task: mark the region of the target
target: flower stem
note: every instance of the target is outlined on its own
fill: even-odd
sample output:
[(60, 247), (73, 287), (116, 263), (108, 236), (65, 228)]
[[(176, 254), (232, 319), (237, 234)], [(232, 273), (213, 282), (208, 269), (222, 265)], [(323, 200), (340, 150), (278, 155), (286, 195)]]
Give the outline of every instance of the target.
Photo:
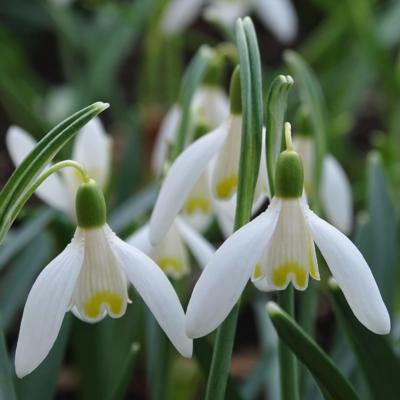
[[(279, 354), (280, 374), (281, 400), (299, 400), (298, 369), (298, 365), (295, 356), (287, 346), (280, 339), (278, 348)], [(287, 289), (278, 292), (278, 303), (282, 309), (291, 316), (294, 316), (294, 292), (293, 287), (289, 286)]]

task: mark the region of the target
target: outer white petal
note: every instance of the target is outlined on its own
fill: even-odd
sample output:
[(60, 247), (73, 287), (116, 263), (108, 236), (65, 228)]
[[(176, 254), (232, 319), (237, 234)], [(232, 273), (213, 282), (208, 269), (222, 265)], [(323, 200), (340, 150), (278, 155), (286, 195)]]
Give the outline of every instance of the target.
[(181, 32), (185, 30), (196, 18), (199, 13), (202, 6), (205, 0), (171, 0), (167, 6), (163, 16), (161, 20), (160, 27), (163, 32), (169, 34), (176, 34)]
[(215, 198), (213, 202), (215, 215), (219, 226), (225, 238), (229, 237), (233, 233), (236, 205), (236, 194), (230, 200), (226, 201), (221, 201), (216, 199)]
[(233, 115), (230, 120), (229, 133), (217, 157), (212, 177), (212, 190), (215, 197), (221, 200), (228, 200), (236, 193), (239, 171), (240, 154), (242, 130), (242, 116)]
[(314, 176), (315, 150), (314, 141), (311, 136), (298, 135), (293, 137), (293, 145), (294, 149), (298, 152), (301, 157), (303, 165), (304, 179), (304, 183), (305, 189), (307, 196), (311, 197), (314, 195), (313, 190)]
[(320, 194), (324, 210), (329, 221), (343, 232), (347, 234), (351, 231), (352, 227), (353, 212), (351, 187), (347, 177), (344, 171), (336, 159), (332, 155), (328, 155), (324, 158), (323, 167), (323, 174), (321, 182), (321, 190)]
[(135, 233), (128, 237), (126, 241), (128, 244), (135, 247), (146, 254), (150, 256), (152, 251), (153, 247), (151, 244), (149, 237), (149, 225), (147, 224), (142, 227), (138, 229)]
[(240, 296), (250, 276), (253, 269), (260, 257), (272, 234), (279, 216), (280, 203), (273, 203), (264, 213), (237, 231), (222, 244), (202, 273), (194, 289), (187, 309), (186, 326), (186, 331), (189, 337), (197, 338), (206, 335), (215, 329), (227, 316)]
[(84, 256), (84, 238), (78, 231), (72, 241), (61, 254), (56, 257), (40, 274), (36, 280), (30, 292), (24, 309), (17, 346), (16, 350), (15, 361), (17, 376), (21, 378), (34, 370), (46, 357), (54, 343), (60, 330), (65, 313), (68, 308), (74, 288), (80, 272)]
[(99, 118), (97, 117), (87, 123), (79, 132), (74, 142), (73, 154), (73, 158), (84, 166), (88, 173), (103, 189), (106, 187), (108, 180), (110, 171), (111, 159), (111, 150), (112, 142), (110, 137), (105, 131)]
[(204, 268), (211, 259), (215, 252), (214, 247), (200, 234), (189, 226), (182, 218), (178, 218), (176, 221), (179, 230), (184, 241), (187, 245), (198, 262), (201, 268)]
[(165, 274), (162, 271), (151, 259), (138, 250), (115, 237), (112, 246), (115, 255), (119, 260), (129, 280), (136, 289), (147, 305), (160, 325), (179, 352), (186, 357), (191, 357), (193, 345), (191, 340), (186, 336), (184, 329), (184, 322), (185, 318), (183, 309), (175, 291)]
[(172, 165), (163, 183), (152, 214), (150, 222), (150, 239), (153, 244), (158, 243), (167, 232), (177, 214), (182, 207), (187, 197), (213, 157), (219, 150), (224, 142), (228, 132), (228, 124), (224, 123), (214, 131), (202, 137), (190, 145), (175, 161)]
[(360, 252), (356, 247), (347, 237), (334, 227), (317, 216), (308, 209), (306, 216), (314, 240), (326, 261), (334, 277), (340, 286), (349, 305), (355, 315), (363, 325), (373, 332), (379, 334), (387, 334), (390, 330), (390, 317), (383, 301), (376, 283), (368, 265)]
[(162, 175), (165, 163), (167, 160), (169, 148), (175, 141), (180, 120), (181, 116), (181, 110), (178, 105), (174, 105), (167, 113), (164, 118), (161, 124), (160, 129), (156, 141), (151, 163), (153, 171), (155, 172), (157, 176)]
[[(37, 196), (54, 208), (71, 215), (73, 209), (68, 192), (63, 182), (57, 174), (51, 174), (40, 186), (36, 191)], [(33, 149), (37, 143), (26, 131), (16, 126), (11, 126), (7, 132), (6, 139), (6, 144), (12, 160), (17, 167)]]
[(263, 22), (281, 42), (286, 43), (292, 42), (296, 37), (298, 29), (298, 21), (296, 12), (291, 1), (289, 0), (253, 0), (258, 16)]
[(229, 101), (223, 89), (215, 86), (201, 86), (195, 93), (191, 106), (192, 111), (196, 117), (198, 123), (202, 123), (211, 129), (215, 129), (229, 117)]

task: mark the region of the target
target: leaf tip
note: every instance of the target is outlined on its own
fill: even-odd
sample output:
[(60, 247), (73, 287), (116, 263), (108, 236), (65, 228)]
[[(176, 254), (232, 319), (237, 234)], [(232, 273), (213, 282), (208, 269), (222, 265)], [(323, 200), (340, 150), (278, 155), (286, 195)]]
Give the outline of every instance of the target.
[(268, 301), (266, 305), (266, 310), (269, 316), (272, 318), (275, 316), (276, 316), (280, 315), (282, 310), (281, 309), (278, 305), (278, 304), (272, 301)]
[(99, 111), (99, 113), (105, 110), (110, 107), (110, 104), (109, 103), (101, 102), (97, 102), (94, 104), (95, 108)]

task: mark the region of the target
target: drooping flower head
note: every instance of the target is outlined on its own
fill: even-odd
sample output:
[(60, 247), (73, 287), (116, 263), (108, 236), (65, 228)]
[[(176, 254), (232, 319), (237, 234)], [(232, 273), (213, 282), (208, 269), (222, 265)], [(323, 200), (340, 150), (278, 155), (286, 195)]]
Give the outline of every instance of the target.
[(318, 281), (319, 275), (314, 243), (316, 244), (344, 294), (351, 309), (360, 322), (373, 332), (386, 335), (390, 330), (390, 319), (373, 276), (363, 256), (350, 240), (338, 230), (314, 214), (309, 208), (303, 195), (304, 178), (301, 159), (293, 149), (290, 134), (290, 125), (286, 124), (287, 150), (281, 153), (277, 163), (275, 183), (276, 193), (266, 211), (233, 234), (217, 251), (201, 275), (193, 291), (187, 310), (186, 331), (189, 336), (194, 338), (203, 336), (214, 330), (226, 317), (239, 298), (249, 278), (260, 290), (284, 290), (291, 282), (298, 290), (306, 290), (310, 276)]
[(22, 377), (33, 371), (45, 358), (56, 340), (66, 312), (70, 311), (77, 317), (86, 322), (93, 323), (101, 320), (108, 315), (113, 318), (124, 316), (128, 302), (128, 281), (133, 285), (173, 344), (182, 355), (190, 358), (192, 351), (192, 341), (184, 334), (184, 312), (177, 296), (170, 282), (158, 266), (148, 257), (140, 251), (121, 240), (113, 233), (106, 221), (106, 206), (102, 192), (94, 180), (90, 179), (80, 185), (76, 197), (76, 213), (78, 226), (71, 242), (49, 265), (45, 267), (36, 280), (30, 292), (24, 309), (17, 346), (15, 360), (17, 376)]

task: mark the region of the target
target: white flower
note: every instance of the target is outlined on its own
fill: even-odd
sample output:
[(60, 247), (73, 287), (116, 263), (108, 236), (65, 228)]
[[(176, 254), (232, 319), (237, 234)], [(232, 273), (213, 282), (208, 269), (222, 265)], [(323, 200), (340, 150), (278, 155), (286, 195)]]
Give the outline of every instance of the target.
[[(104, 189), (108, 181), (110, 169), (111, 157), (111, 138), (106, 134), (99, 118), (94, 118), (83, 127), (78, 134), (74, 142), (72, 158), (84, 166), (89, 175), (98, 182), (100, 186)], [(64, 170), (59, 174), (53, 174), (37, 189), (36, 193), (40, 198), (51, 206), (61, 211), (74, 218), (74, 200), (76, 192), (80, 182), (78, 175), (72, 170)], [(17, 167), (36, 145), (35, 140), (24, 130), (16, 126), (9, 127), (6, 137), (6, 144), (12, 160)]]
[(127, 244), (115, 235), (105, 221), (105, 205), (103, 196), (93, 180), (81, 186), (77, 193), (77, 211), (78, 227), (71, 242), (40, 274), (30, 292), (24, 309), (15, 357), (16, 373), (20, 378), (31, 372), (44, 360), (54, 343), (60, 330), (65, 313), (70, 310), (83, 321), (93, 323), (101, 320), (107, 315), (113, 318), (118, 318), (124, 315), (128, 301), (127, 281), (133, 285), (173, 344), (183, 356), (190, 357), (192, 353), (192, 342), (184, 333), (184, 312), (174, 289), (166, 276), (154, 262), (139, 250)]
[[(321, 178), (320, 196), (322, 208), (330, 222), (344, 233), (349, 234), (351, 231), (353, 223), (353, 212), (351, 186), (343, 169), (337, 160), (332, 155), (328, 154), (323, 161), (323, 172)], [(293, 143), (294, 147), (298, 152), (302, 158), (304, 167), (304, 183), (306, 192), (309, 197), (315, 196), (313, 181), (314, 183), (315, 148), (313, 138), (299, 135), (294, 138)]]
[(231, 28), (237, 19), (237, 18), (247, 16), (252, 10), (280, 41), (285, 43), (293, 41), (296, 36), (298, 28), (298, 22), (295, 10), (290, 0), (184, 0), (172, 0), (166, 9), (161, 21), (161, 30), (168, 34), (176, 34), (183, 31), (194, 21), (201, 11), (203, 4), (208, 4), (205, 11), (205, 17), (210, 20), (217, 21)]
[(203, 136), (194, 142), (181, 153), (170, 168), (163, 183), (150, 220), (150, 239), (153, 244), (157, 244), (168, 231), (174, 219), (184, 205), (190, 194), (213, 158), (218, 155), (212, 178), (212, 191), (219, 199), (229, 199), (236, 191), (241, 135), (241, 115), (232, 115), (221, 125), (213, 131)]
[(390, 319), (373, 276), (364, 258), (357, 248), (345, 235), (313, 213), (302, 196), (304, 182), (301, 160), (297, 153), (292, 151), (291, 142), (287, 139), (289, 150), (282, 153), (277, 162), (275, 185), (276, 195), (265, 212), (237, 231), (219, 248), (201, 275), (194, 289), (187, 309), (186, 320), (186, 331), (189, 337), (197, 338), (206, 335), (212, 331), (224, 320), (238, 300), (250, 277), (257, 287), (262, 290), (284, 290), (290, 282), (300, 291), (307, 288), (309, 276), (319, 280), (319, 273), (314, 244), (317, 245), (333, 275), (341, 288), (353, 312), (362, 324), (375, 333), (386, 334), (390, 331)]
[(150, 256), (165, 273), (175, 279), (178, 279), (189, 273), (189, 258), (185, 245), (188, 247), (201, 268), (204, 268), (211, 258), (215, 251), (212, 245), (193, 229), (181, 218), (177, 218), (171, 226), (166, 235), (160, 243), (152, 247), (149, 237), (149, 228), (147, 224), (127, 239), (127, 242)]

